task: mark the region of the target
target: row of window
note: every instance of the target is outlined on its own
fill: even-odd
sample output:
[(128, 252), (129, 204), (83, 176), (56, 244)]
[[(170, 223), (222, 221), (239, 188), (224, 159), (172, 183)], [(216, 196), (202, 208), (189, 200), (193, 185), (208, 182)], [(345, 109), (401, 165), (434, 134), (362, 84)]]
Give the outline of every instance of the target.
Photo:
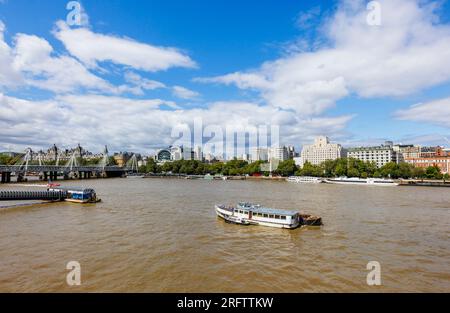
[[(257, 213), (253, 213), (253, 216), (267, 218), (277, 219), (286, 220), (286, 216), (280, 215), (271, 214)], [(248, 215), (248, 211), (238, 210), (234, 211), (237, 213), (244, 214)]]

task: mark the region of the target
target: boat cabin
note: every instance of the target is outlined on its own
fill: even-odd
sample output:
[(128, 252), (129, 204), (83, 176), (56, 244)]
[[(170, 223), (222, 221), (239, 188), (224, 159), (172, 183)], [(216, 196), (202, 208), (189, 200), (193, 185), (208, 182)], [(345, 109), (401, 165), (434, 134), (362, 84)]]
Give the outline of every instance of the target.
[(96, 193), (94, 189), (88, 188), (76, 188), (70, 187), (68, 188), (55, 188), (49, 189), (50, 191), (55, 190), (59, 191), (62, 190), (66, 192), (67, 194), (65, 201), (80, 203), (89, 203), (98, 202)]
[(294, 227), (298, 225), (299, 221), (299, 213), (295, 211), (284, 210), (268, 208), (263, 207), (259, 205), (248, 203), (239, 203), (233, 214), (234, 215), (240, 218), (243, 218), (258, 222), (262, 224), (276, 224), (280, 226), (287, 226)]

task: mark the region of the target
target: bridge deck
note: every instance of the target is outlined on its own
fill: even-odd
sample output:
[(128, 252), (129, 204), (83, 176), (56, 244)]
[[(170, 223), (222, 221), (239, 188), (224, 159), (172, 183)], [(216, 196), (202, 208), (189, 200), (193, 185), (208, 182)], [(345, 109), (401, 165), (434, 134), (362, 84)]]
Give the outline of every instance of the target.
[(28, 165), (27, 167), (23, 166), (15, 165), (0, 165), (0, 172), (12, 172), (16, 173), (31, 172), (65, 172), (63, 173), (72, 172), (123, 172), (131, 170), (127, 167), (109, 166), (102, 167), (104, 166), (75, 166), (71, 167), (65, 166), (41, 165)]

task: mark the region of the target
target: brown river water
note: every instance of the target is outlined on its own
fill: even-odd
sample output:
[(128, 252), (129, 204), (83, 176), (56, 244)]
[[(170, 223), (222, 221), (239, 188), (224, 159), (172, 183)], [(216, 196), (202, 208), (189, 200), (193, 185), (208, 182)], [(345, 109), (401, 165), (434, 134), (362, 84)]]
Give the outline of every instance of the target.
[[(450, 189), (426, 187), (382, 187), (297, 184), (279, 181), (211, 181), (201, 180), (129, 178), (65, 182), (61, 185), (86, 186), (93, 187), (103, 202), (91, 205), (57, 203), (0, 209), (0, 292), (291, 292), (450, 292)], [(214, 207), (216, 203), (234, 204), (239, 201), (250, 201), (282, 209), (294, 209), (321, 216), (325, 224), (322, 228), (287, 230), (257, 226), (243, 226), (227, 224), (215, 216)], [(66, 263), (77, 260), (81, 266), (81, 286), (68, 286), (66, 282)], [(381, 266), (381, 286), (368, 286), (366, 282), (367, 271), (366, 266), (369, 261), (378, 261)], [(18, 189), (10, 185), (0, 189)]]

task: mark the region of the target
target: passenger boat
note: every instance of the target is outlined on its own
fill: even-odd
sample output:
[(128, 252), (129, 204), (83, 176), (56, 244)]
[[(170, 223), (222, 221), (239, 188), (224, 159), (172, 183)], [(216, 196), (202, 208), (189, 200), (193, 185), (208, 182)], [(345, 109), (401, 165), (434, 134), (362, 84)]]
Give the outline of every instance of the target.
[(325, 182), (331, 184), (355, 185), (376, 186), (397, 186), (400, 184), (395, 182), (395, 181), (391, 179), (377, 178), (368, 178), (364, 179), (355, 177), (355, 178), (340, 177), (338, 178), (334, 178), (326, 179)]
[(222, 205), (215, 205), (216, 214), (226, 221), (244, 225), (258, 225), (281, 228), (293, 229), (299, 227), (301, 219), (299, 213), (294, 211), (282, 210), (261, 207), (260, 205), (254, 205), (246, 203), (241, 203), (235, 208)]
[(138, 178), (144, 178), (145, 176), (146, 175), (136, 174), (127, 174), (126, 178), (131, 178), (129, 179)]
[(98, 199), (95, 190), (88, 188), (50, 188), (47, 190), (52, 191), (65, 191), (66, 193), (66, 197), (64, 201), (76, 203), (83, 203), (81, 204), (90, 203), (96, 203), (101, 201), (101, 199)]
[(285, 179), (289, 182), (302, 183), (322, 183), (323, 181), (323, 179), (318, 177), (302, 176), (292, 176)]

